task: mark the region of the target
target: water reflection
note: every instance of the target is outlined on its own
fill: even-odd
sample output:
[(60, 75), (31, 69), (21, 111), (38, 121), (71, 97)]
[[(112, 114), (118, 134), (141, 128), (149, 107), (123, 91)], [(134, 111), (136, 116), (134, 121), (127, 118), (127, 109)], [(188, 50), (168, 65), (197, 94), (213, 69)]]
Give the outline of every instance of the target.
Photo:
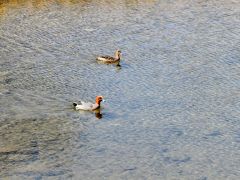
[(95, 109), (95, 114), (96, 118), (101, 119), (102, 118), (102, 114), (100, 109), (96, 110)]
[(0, 15), (4, 15), (11, 9), (15, 9), (21, 7), (26, 7), (29, 11), (43, 9), (51, 5), (53, 5), (70, 6), (76, 4), (82, 5), (82, 6), (92, 1), (90, 0), (55, 0), (51, 1), (47, 0), (10, 0), (0, 1)]
[[(43, 9), (47, 7), (55, 5), (60, 6), (66, 7), (67, 6), (78, 5), (83, 6), (87, 5), (92, 2), (95, 2), (91, 0), (51, 0), (53, 1), (45, 0), (5, 0), (0, 2), (0, 15), (3, 15), (7, 14), (10, 9), (16, 9), (20, 7), (25, 7), (30, 11)], [(157, 2), (154, 0), (138, 1), (140, 0), (125, 0), (124, 3), (127, 6), (125, 7), (130, 7), (135, 6), (144, 2), (144, 3), (153, 4)], [(100, 2), (102, 4), (109, 6), (114, 5), (116, 4), (111, 1), (105, 0)]]
[(102, 119), (103, 115), (101, 111), (101, 109), (98, 109), (93, 111), (77, 110), (74, 110), (83, 116), (79, 116), (82, 117), (83, 117), (87, 115), (88, 114), (94, 115), (92, 114), (94, 114), (97, 119)]
[(122, 66), (121, 66), (120, 62), (115, 63), (111, 63), (99, 61), (97, 61), (97, 63), (103, 65), (107, 65), (116, 67), (116, 70), (120, 70)]

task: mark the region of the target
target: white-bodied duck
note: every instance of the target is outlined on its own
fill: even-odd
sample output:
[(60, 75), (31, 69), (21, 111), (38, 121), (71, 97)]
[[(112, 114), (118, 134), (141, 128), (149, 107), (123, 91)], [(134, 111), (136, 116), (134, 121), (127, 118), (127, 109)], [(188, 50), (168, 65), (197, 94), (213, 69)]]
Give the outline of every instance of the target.
[(73, 104), (74, 108), (77, 110), (82, 110), (93, 111), (99, 109), (100, 107), (101, 102), (104, 101), (103, 98), (103, 96), (97, 96), (96, 99), (95, 103), (87, 102), (85, 102), (81, 101), (80, 104), (74, 103)]
[(115, 52), (115, 56), (114, 57), (108, 56), (100, 56), (96, 58), (97, 60), (105, 63), (115, 63), (120, 62), (121, 55), (121, 51), (120, 50), (116, 50)]

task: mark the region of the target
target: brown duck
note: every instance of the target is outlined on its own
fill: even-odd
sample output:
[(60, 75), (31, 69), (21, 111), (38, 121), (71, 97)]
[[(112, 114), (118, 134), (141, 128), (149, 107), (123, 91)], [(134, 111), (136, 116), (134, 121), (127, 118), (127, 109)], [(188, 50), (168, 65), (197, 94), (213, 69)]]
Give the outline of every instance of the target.
[(96, 58), (97, 60), (105, 63), (115, 63), (120, 62), (121, 55), (121, 51), (120, 50), (116, 50), (115, 52), (115, 56), (114, 57), (108, 56), (100, 56)]

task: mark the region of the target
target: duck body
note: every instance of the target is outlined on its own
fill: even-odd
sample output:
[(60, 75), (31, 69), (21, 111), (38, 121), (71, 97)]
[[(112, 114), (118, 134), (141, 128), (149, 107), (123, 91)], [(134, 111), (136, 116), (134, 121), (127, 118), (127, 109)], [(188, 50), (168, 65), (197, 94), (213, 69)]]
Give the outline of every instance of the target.
[(120, 61), (120, 59), (117, 59), (113, 57), (109, 56), (100, 56), (96, 58), (98, 59), (97, 60), (102, 62), (109, 63), (115, 63)]
[(115, 52), (115, 56), (114, 57), (108, 56), (100, 56), (96, 58), (97, 60), (105, 63), (115, 63), (120, 62), (121, 56), (121, 51), (120, 50), (116, 50)]
[(73, 105), (76, 111), (77, 110), (81, 110), (92, 111), (96, 110), (100, 108), (100, 105), (103, 100), (103, 97), (101, 96), (97, 96), (96, 98), (96, 102), (94, 103), (81, 101), (78, 105), (78, 103), (73, 103)]

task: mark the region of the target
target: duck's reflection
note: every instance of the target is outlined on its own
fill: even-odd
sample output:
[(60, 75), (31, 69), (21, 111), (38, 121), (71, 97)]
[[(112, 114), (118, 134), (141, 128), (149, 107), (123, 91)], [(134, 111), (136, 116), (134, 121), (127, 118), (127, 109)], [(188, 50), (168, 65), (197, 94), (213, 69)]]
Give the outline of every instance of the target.
[(95, 113), (96, 118), (101, 119), (102, 118), (102, 114), (100, 113)]
[(101, 119), (102, 118), (102, 114), (100, 109), (96, 110), (95, 109), (95, 114), (96, 118)]
[(115, 66), (117, 70), (120, 70), (121, 68), (121, 66), (119, 62), (115, 63), (110, 63), (98, 61), (97, 63), (100, 64), (111, 65)]
[(120, 63), (116, 64), (116, 69), (119, 70), (121, 69), (121, 65), (119, 64)]

